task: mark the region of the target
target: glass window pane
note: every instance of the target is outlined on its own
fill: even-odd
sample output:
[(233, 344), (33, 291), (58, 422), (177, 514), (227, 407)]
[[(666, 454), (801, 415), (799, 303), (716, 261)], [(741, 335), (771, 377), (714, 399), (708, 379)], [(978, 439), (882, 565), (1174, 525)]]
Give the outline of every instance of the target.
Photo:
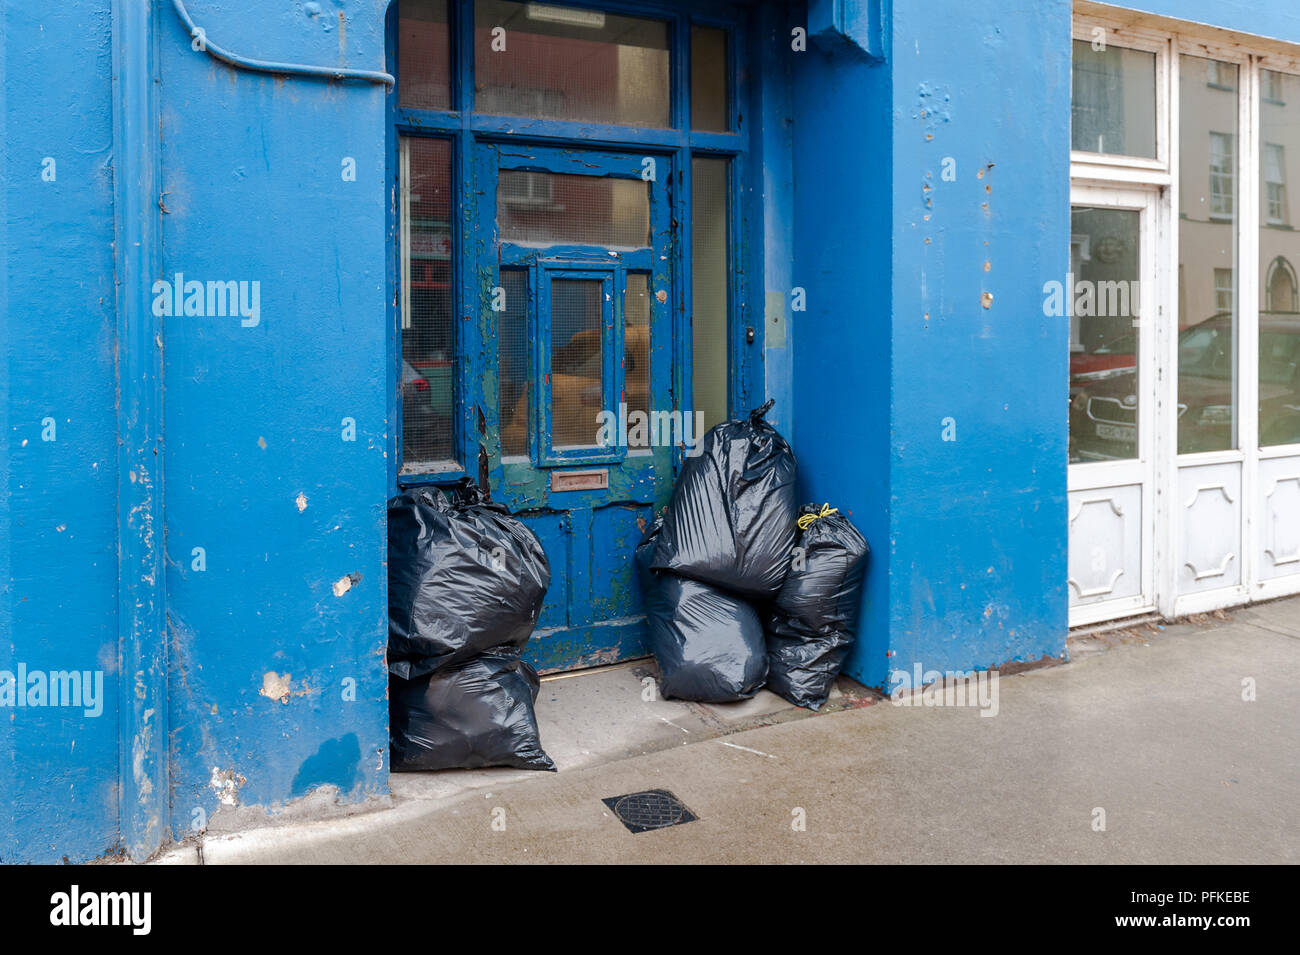
[(1073, 67), (1071, 129), (1072, 149), (1091, 152), (1152, 158), (1156, 156), (1156, 112), (1155, 54), (1109, 45), (1103, 50), (1094, 50), (1090, 42), (1076, 39), (1073, 44)]
[(597, 279), (556, 278), (551, 281), (551, 349), (552, 448), (557, 449), (588, 448), (597, 447), (604, 394), (604, 354), (602, 338), (602, 323), (604, 283)]
[(1178, 452), (1183, 454), (1236, 448), (1238, 428), (1237, 387), (1237, 276), (1238, 106), (1236, 65), (1184, 54), (1180, 59), (1180, 148), (1178, 414)]
[(1071, 272), (1075, 286), (1065, 292), (1071, 296), (1072, 334), (1070, 368), (1069, 462), (1137, 458), (1138, 452), (1139, 405), (1142, 398), (1139, 379), (1140, 212), (1105, 208), (1075, 207), (1071, 219)]
[(692, 157), (692, 279), (693, 409), (683, 409), (683, 416), (689, 410), (704, 412), (704, 428), (710, 428), (728, 418), (728, 325), (730, 281), (728, 210), (729, 206), (729, 161), (725, 159)]
[(500, 283), (504, 296), (504, 309), (498, 313), (498, 367), (499, 415), (501, 438), (501, 453), (505, 456), (528, 455), (529, 417), (529, 379), (527, 285), (527, 273), (521, 270), (501, 270)]
[(727, 34), (723, 29), (694, 26), (691, 32), (691, 128), (705, 131), (725, 131), (729, 130), (727, 91), (728, 63), (727, 56)]
[(1297, 285), (1297, 270), (1300, 266), (1300, 232), (1295, 231), (1290, 202), (1300, 151), (1300, 76), (1262, 70), (1260, 209), (1259, 255), (1261, 280), (1259, 326), (1259, 438), (1261, 447), (1300, 442), (1300, 289)]
[[(627, 405), (627, 418), (631, 422), (633, 413), (639, 411), (648, 417), (650, 382), (650, 325), (651, 307), (647, 273), (628, 272), (624, 308), (625, 323), (624, 340), (624, 389), (622, 401)], [(629, 429), (629, 448), (644, 448), (649, 446), (648, 429)], [(641, 430), (647, 432), (643, 441)], [(633, 442), (633, 431), (637, 440)]]
[(451, 108), (450, 77), (450, 49), (446, 0), (400, 0), (398, 27), (398, 62), (397, 85), (400, 106), (409, 108), (445, 110)]
[(401, 315), (403, 468), (408, 469), (418, 461), (420, 470), (454, 469), (455, 349), (451, 281), (451, 152), (448, 140), (421, 138), (402, 138), (402, 278)]
[(669, 127), (670, 119), (668, 24), (663, 21), (617, 15), (597, 10), (512, 0), (477, 0), (475, 7), (475, 110), (479, 113), (638, 126)]
[(642, 248), (650, 245), (650, 218), (649, 183), (641, 180), (510, 170), (500, 170), (497, 202), (498, 226), (501, 241), (525, 245), (579, 244), (618, 248)]

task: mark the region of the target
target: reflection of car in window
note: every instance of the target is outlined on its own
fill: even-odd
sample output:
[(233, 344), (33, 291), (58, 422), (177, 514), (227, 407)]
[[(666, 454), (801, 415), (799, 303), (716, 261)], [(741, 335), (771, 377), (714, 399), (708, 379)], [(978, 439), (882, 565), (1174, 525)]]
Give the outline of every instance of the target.
[(1070, 364), (1071, 383), (1084, 380), (1094, 380), (1105, 377), (1116, 371), (1132, 370), (1136, 363), (1136, 336), (1130, 333), (1110, 341), (1090, 351), (1077, 352), (1071, 355)]
[[(1135, 458), (1137, 451), (1138, 386), (1134, 336), (1129, 335), (1079, 358), (1094, 361), (1071, 361), (1070, 402), (1070, 461)], [(1231, 313), (1219, 313), (1180, 332), (1178, 344), (1178, 444), (1181, 454), (1232, 446), (1235, 354)], [(1300, 312), (1260, 312), (1259, 403), (1261, 445), (1300, 443), (1300, 375), (1296, 375), (1300, 354)]]

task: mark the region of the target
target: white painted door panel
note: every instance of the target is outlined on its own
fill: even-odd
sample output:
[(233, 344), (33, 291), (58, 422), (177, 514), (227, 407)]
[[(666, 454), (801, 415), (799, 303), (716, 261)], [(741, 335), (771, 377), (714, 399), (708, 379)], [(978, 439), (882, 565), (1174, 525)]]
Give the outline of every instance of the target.
[(1179, 596), (1238, 586), (1242, 582), (1241, 513), (1241, 465), (1237, 462), (1180, 467), (1179, 471), (1179, 492), (1176, 501), (1176, 519), (1178, 523), (1178, 550), (1176, 576), (1176, 591)]
[(1073, 492), (1069, 495), (1069, 527), (1070, 541), (1068, 582), (1071, 609), (1127, 598), (1140, 598), (1142, 594), (1142, 486), (1138, 484), (1120, 487), (1100, 488)]
[(1258, 554), (1256, 563), (1258, 580), (1270, 580), (1291, 576), (1300, 576), (1300, 457), (1263, 459), (1259, 463), (1259, 485), (1260, 493), (1257, 523)]

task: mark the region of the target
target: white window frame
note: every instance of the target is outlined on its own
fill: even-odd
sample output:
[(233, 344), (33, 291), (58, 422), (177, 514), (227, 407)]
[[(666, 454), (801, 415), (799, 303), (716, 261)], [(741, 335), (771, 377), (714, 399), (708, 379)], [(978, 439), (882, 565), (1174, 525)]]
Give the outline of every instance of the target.
[(1168, 137), (1168, 123), (1161, 118), (1168, 115), (1169, 85), (1169, 39), (1155, 32), (1121, 25), (1117, 22), (1089, 16), (1075, 16), (1071, 41), (1093, 42), (1097, 28), (1102, 30), (1107, 45), (1155, 54), (1156, 158), (1151, 158), (1071, 150), (1072, 178), (1082, 182), (1091, 179), (1104, 182), (1158, 185), (1167, 185), (1170, 178), (1170, 145)]

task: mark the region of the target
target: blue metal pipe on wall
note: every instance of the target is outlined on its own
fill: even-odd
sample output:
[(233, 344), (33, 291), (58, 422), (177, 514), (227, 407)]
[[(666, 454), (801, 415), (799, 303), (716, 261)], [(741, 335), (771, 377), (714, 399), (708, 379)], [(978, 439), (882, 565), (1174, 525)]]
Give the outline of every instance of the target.
[(325, 67), (285, 62), (260, 60), (235, 53), (220, 46), (207, 36), (206, 30), (197, 25), (191, 17), (183, 0), (173, 0), (173, 7), (196, 44), (213, 57), (238, 69), (281, 75), (302, 76), (339, 80), (356, 79), (380, 83), (391, 89), (396, 82), (389, 72)]

